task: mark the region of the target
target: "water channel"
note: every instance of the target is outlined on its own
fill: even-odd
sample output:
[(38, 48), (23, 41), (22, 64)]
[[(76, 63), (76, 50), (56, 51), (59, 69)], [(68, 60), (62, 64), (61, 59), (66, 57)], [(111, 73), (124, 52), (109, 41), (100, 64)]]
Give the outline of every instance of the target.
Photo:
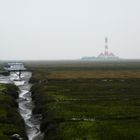
[(27, 135), (29, 140), (42, 140), (43, 138), (43, 134), (41, 134), (40, 127), (40, 125), (41, 115), (33, 115), (32, 110), (33, 112), (34, 104), (35, 103), (33, 103), (30, 90), (32, 85), (29, 83), (30, 77), (31, 79), (32, 73), (30, 72), (22, 72), (21, 76), (21, 80), (19, 80), (17, 75), (14, 73), (10, 73), (10, 76), (0, 76), (0, 83), (12, 83), (19, 87), (19, 97), (17, 101), (18, 103), (19, 108), (19, 112), (22, 117), (24, 120), (26, 128), (26, 133)]

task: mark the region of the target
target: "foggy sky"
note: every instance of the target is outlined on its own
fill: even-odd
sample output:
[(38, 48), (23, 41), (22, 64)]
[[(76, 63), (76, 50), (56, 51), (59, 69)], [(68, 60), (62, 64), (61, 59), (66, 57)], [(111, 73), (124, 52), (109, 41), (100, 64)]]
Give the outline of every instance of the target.
[(0, 3), (0, 60), (13, 59), (54, 59), (77, 59), (83, 56), (96, 56), (104, 50), (104, 39), (106, 35), (109, 39), (109, 45), (110, 51), (114, 52), (118, 56), (125, 58), (140, 58), (140, 0), (1, 0)]

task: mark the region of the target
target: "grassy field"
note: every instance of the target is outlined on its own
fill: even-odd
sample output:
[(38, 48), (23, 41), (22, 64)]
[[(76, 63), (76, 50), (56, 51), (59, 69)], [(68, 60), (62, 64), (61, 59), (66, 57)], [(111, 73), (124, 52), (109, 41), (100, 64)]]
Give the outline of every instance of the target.
[(37, 77), (37, 78), (40, 77), (40, 79), (57, 79), (55, 78), (62, 79), (68, 79), (87, 78), (140, 78), (140, 61), (119, 61), (111, 62), (113, 61), (108, 62), (104, 61), (105, 62), (99, 61), (100, 62), (94, 61), (96, 62), (88, 61), (90, 62), (82, 61), (51, 61), (45, 62), (28, 62), (27, 65), (28, 66), (30, 67), (31, 71), (35, 72), (34, 78)]
[(34, 113), (41, 113), (43, 116), (41, 127), (41, 129), (45, 134), (44, 140), (139, 140), (140, 138), (140, 80), (140, 62), (74, 62), (70, 62), (48, 63), (43, 62), (41, 63), (31, 63), (29, 68), (33, 71), (33, 76), (31, 82), (35, 84), (32, 88), (32, 95), (35, 102), (36, 106)]
[(27, 140), (27, 138), (25, 134), (25, 130), (24, 123), (22, 119), (17, 110), (17, 104), (16, 100), (18, 97), (18, 88), (16, 86), (8, 84), (0, 84), (0, 140), (11, 140), (11, 135), (15, 134), (19, 134), (25, 139), (23, 140)]

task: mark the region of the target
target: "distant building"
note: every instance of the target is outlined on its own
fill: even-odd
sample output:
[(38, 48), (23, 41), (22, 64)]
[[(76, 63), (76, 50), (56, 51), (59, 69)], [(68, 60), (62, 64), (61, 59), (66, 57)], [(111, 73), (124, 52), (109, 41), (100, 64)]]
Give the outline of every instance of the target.
[(4, 69), (8, 71), (13, 71), (26, 70), (26, 68), (25, 68), (23, 63), (14, 62), (16, 63), (10, 62), (12, 63), (7, 63), (9, 64), (5, 65)]
[(27, 70), (24, 65), (23, 63), (15, 62), (16, 63), (12, 62), (11, 63), (7, 63), (4, 67), (4, 70), (10, 72), (14, 72), (18, 77), (19, 78), (13, 80), (16, 80), (20, 81), (21, 79), (21, 77), (22, 71), (26, 71)]
[(92, 60), (96, 59), (96, 57), (83, 57), (82, 60)]

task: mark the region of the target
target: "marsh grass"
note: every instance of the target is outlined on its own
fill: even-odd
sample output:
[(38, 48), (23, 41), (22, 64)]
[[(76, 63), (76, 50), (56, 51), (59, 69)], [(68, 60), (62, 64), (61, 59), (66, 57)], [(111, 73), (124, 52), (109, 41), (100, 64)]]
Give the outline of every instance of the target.
[[(140, 138), (140, 96), (140, 82), (138, 66), (131, 68), (131, 65), (122, 65), (114, 68), (110, 66), (106, 67), (102, 64), (102, 66), (92, 67), (92, 65), (89, 69), (89, 65), (81, 68), (81, 63), (80, 66), (70, 67), (64, 67), (60, 66), (54, 67), (46, 67), (44, 64), (42, 67), (38, 67), (34, 70), (33, 77), (31, 80), (34, 84), (32, 88), (32, 95), (35, 102), (36, 106), (34, 113), (41, 113), (43, 116), (41, 127), (41, 129), (45, 134), (44, 140), (139, 140)], [(104, 66), (104, 69), (96, 70)]]
[(17, 106), (18, 107), (16, 100), (18, 96), (18, 88), (16, 86), (9, 84), (0, 84), (0, 140), (10, 140), (10, 136), (14, 134), (19, 134), (25, 139), (23, 140), (27, 140), (27, 138), (25, 134), (25, 130), (24, 123), (20, 115), (19, 114)]

